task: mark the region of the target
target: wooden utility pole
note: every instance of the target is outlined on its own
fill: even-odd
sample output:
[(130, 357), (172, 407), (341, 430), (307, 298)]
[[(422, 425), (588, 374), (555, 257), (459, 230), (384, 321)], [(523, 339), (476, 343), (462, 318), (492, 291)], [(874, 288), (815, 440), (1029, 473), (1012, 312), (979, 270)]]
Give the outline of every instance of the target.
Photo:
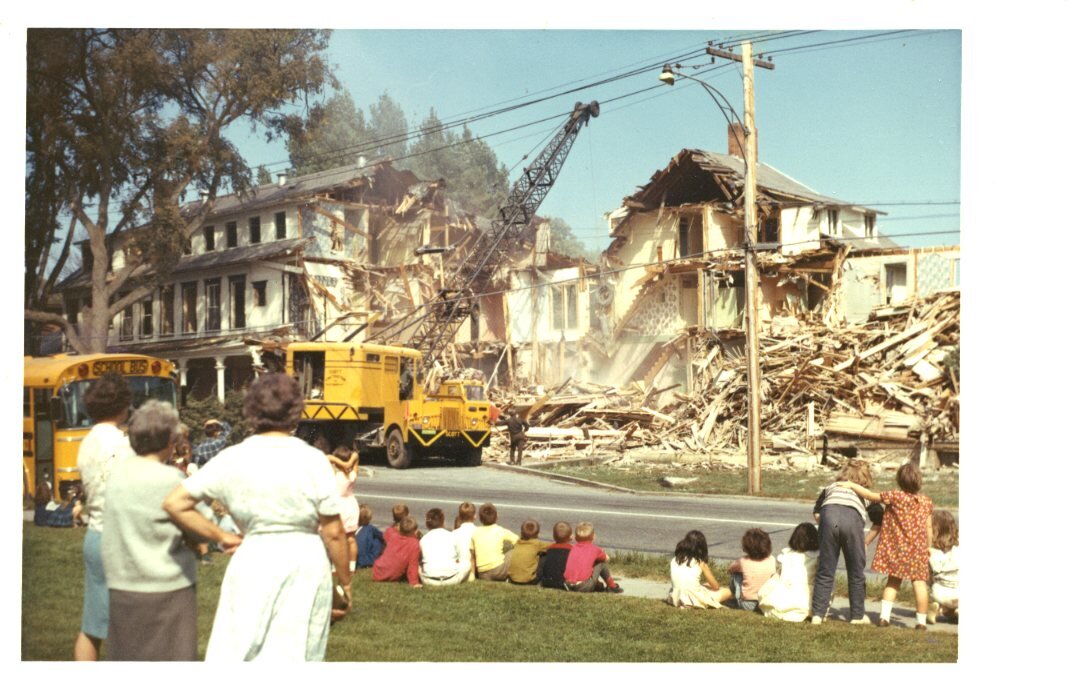
[[(761, 493), (761, 373), (759, 357), (759, 307), (760, 279), (757, 269), (755, 247), (757, 240), (757, 216), (755, 207), (757, 154), (754, 102), (754, 63), (751, 43), (747, 42), (742, 45), (742, 54), (740, 59), (732, 53), (708, 47), (705, 52), (714, 56), (743, 62), (744, 113), (745, 139), (744, 143), (745, 169), (744, 204), (745, 240), (746, 346), (747, 350), (749, 407), (747, 456), (748, 468), (748, 492), (753, 495)], [(757, 66), (773, 70), (775, 65), (768, 61), (760, 60)]]

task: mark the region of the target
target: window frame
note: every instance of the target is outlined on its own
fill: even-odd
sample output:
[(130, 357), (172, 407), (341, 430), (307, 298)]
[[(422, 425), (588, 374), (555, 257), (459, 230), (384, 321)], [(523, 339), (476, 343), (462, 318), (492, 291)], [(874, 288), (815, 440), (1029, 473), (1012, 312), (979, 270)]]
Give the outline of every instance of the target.
[(155, 332), (154, 321), (154, 295), (148, 295), (140, 301), (141, 307), (141, 316), (138, 335), (140, 339), (148, 339), (153, 337)]
[(249, 240), (250, 244), (258, 244), (262, 242), (261, 220), (260, 216), (254, 216), (248, 218), (249, 228)]
[(226, 236), (226, 248), (233, 248), (238, 246), (238, 240), (237, 221), (226, 222), (225, 228)]
[(261, 280), (257, 281), (251, 281), (251, 286), (254, 292), (254, 307), (263, 307), (267, 305), (267, 280)]
[(205, 331), (209, 332), (222, 330), (222, 300), (221, 277), (204, 279), (205, 295)]
[(216, 250), (215, 245), (215, 226), (205, 226), (203, 229), (204, 242), (205, 252), (213, 252)]
[[(190, 335), (195, 334), (199, 331), (198, 302), (197, 281), (181, 282), (181, 333)], [(187, 309), (187, 295), (190, 296), (190, 305)]]
[(174, 284), (160, 286), (159, 293), (160, 306), (159, 325), (159, 333), (160, 337), (174, 336), (175, 331), (175, 325), (174, 318), (175, 310), (174, 305), (175, 289)]
[(230, 330), (246, 328), (246, 275), (228, 275), (228, 303), (229, 311), (228, 322)]
[(274, 214), (275, 228), (275, 240), (282, 240), (287, 238), (287, 214), (285, 210)]

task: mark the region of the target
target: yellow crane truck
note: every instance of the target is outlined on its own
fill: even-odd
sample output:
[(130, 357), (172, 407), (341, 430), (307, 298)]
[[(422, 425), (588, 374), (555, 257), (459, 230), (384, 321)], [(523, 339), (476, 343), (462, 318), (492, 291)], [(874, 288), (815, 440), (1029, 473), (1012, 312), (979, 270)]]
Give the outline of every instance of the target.
[[(491, 281), (505, 257), (533, 242), (533, 216), (552, 186), (581, 128), (600, 113), (597, 101), (587, 104), (577, 103), (566, 121), (516, 181), (489, 228), (453, 270), (446, 287), (430, 302), (424, 303), (368, 343), (350, 342), (365, 324), (340, 342), (297, 342), (287, 346), (287, 371), (300, 379), (307, 400), (297, 435), (312, 443), (322, 434), (331, 446), (345, 445), (363, 449), (384, 449), (389, 464), (396, 469), (409, 467), (416, 457), (432, 454), (452, 455), (467, 465), (480, 465), (483, 446), (488, 446), (493, 416), (481, 382), (445, 377), (430, 391), (422, 386), (472, 310), (474, 299), (494, 286)], [(398, 342), (401, 335), (409, 337), (403, 348)]]
[(289, 345), (287, 351), (287, 373), (295, 375), (304, 390), (305, 406), (297, 435), (312, 443), (322, 434), (331, 446), (344, 445), (360, 450), (383, 450), (390, 466), (399, 469), (408, 468), (417, 458), (431, 455), (452, 456), (466, 466), (479, 466), (483, 449), (490, 440), (489, 403), (479, 380), (447, 379), (439, 383), (437, 393), (428, 394), (416, 378), (422, 354), (409, 348), (363, 343), (298, 342)]

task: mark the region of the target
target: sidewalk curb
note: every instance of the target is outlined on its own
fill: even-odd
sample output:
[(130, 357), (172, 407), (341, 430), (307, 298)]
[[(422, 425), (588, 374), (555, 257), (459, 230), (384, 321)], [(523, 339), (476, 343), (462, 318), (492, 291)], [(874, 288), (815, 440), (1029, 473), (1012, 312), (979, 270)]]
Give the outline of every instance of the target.
[(629, 494), (649, 494), (649, 493), (584, 479), (516, 465), (495, 462), (493, 463), (485, 463), (481, 466), (502, 471), (508, 471), (526, 474), (573, 484), (604, 490)]

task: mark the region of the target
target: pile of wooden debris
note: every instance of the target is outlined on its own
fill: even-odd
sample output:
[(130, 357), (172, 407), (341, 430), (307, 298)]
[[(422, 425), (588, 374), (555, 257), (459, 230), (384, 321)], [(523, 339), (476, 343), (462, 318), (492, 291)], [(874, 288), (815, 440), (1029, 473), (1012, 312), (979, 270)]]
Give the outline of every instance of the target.
[[(862, 444), (866, 447), (912, 449), (922, 445), (955, 452), (959, 437), (959, 365), (946, 365), (946, 355), (959, 349), (960, 291), (944, 291), (900, 305), (875, 310), (868, 323), (831, 329), (818, 320), (794, 323), (790, 328), (772, 327), (772, 335), (761, 335), (762, 452), (766, 463), (773, 464), (782, 456), (788, 464), (812, 464), (825, 443)], [(606, 450), (621, 452), (642, 448), (710, 456), (742, 453), (746, 445), (748, 406), (746, 362), (743, 351), (707, 334), (702, 334), (699, 358), (693, 360), (692, 391), (683, 394), (674, 387), (658, 389), (636, 385), (621, 389), (570, 380), (552, 391), (537, 389), (499, 398), (497, 403), (530, 416), (530, 452), (549, 457), (566, 457)], [(501, 428), (495, 435), (492, 455), (507, 448)]]

